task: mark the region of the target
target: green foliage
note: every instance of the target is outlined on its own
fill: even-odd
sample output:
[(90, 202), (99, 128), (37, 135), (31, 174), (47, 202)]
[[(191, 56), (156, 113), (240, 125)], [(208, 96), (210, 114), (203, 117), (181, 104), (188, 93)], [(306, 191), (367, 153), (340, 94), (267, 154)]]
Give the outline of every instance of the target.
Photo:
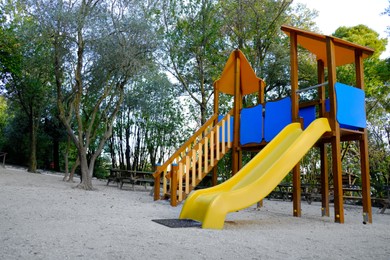
[(107, 156), (102, 156), (100, 157), (99, 157), (94, 166), (94, 171), (93, 176), (99, 179), (106, 179), (109, 175), (110, 174), (109, 167), (110, 169), (109, 164), (110, 160), (109, 159)]
[[(389, 88), (390, 78), (390, 63), (389, 59), (381, 60), (380, 56), (385, 49), (387, 43), (387, 39), (380, 39), (379, 34), (366, 26), (362, 25), (358, 25), (353, 27), (339, 27), (333, 35), (352, 42), (375, 49), (374, 55), (364, 61), (364, 69), (367, 119), (368, 123), (369, 145), (369, 152), (371, 183), (375, 193), (374, 196), (381, 196), (384, 183), (389, 185), (390, 166), (390, 141), (389, 143), (390, 123), (390, 92)], [(358, 153), (358, 146), (354, 144), (345, 149), (346, 154), (343, 163), (343, 167), (353, 173), (359, 173), (359, 163), (355, 155)], [(337, 69), (338, 81), (351, 85), (355, 85), (355, 80), (354, 66), (346, 65)]]
[(4, 130), (7, 125), (9, 116), (7, 112), (7, 103), (6, 99), (2, 96), (0, 96), (0, 133), (3, 133), (1, 134), (0, 135), (0, 151), (2, 151), (2, 146), (3, 148), (4, 144), (6, 141), (4, 134)]
[[(31, 129), (36, 128), (38, 166), (43, 167), (56, 156), (52, 152), (54, 140), (61, 142), (60, 147), (64, 151), (66, 139), (58, 115), (62, 113), (62, 120), (77, 147), (88, 151), (88, 163), (96, 161), (94, 176), (105, 177), (108, 159), (98, 155), (113, 126), (114, 135), (103, 150), (110, 153), (112, 166), (151, 170), (155, 163), (161, 162), (188, 138), (212, 113), (213, 83), (220, 75), (229, 53), (235, 48), (241, 48), (258, 75), (266, 81), (266, 101), (290, 95), (290, 83), (289, 38), (281, 32), (280, 25), (286, 24), (313, 31), (318, 31), (314, 22), (317, 13), (302, 5), (294, 5), (288, 0), (244, 0), (136, 1), (82, 1), (76, 2), (36, 0), (19, 1), (11, 0), (0, 2), (0, 87), (5, 99), (0, 99), (0, 146), (14, 163), (27, 164), (32, 141), (28, 138)], [(390, 59), (381, 60), (380, 55), (384, 50), (388, 39), (380, 39), (378, 33), (363, 25), (352, 27), (340, 27), (333, 35), (375, 49), (374, 56), (364, 61), (365, 83), (370, 150), (370, 167), (373, 186), (379, 192), (381, 184), (389, 182), (390, 94), (389, 89)], [(301, 88), (317, 84), (315, 57), (306, 51), (299, 50), (299, 84)], [(302, 161), (305, 182), (312, 183), (318, 178), (318, 152), (313, 148)], [(358, 173), (357, 144), (343, 147), (343, 168), (352, 173)], [(337, 69), (339, 82), (355, 85), (354, 66), (347, 65)], [(230, 160), (227, 155), (219, 164), (218, 168), (222, 181), (230, 177)], [(220, 112), (225, 115), (232, 107), (232, 96), (220, 94)], [(256, 105), (256, 96), (245, 97), (245, 106)], [(72, 146), (69, 158), (73, 163), (76, 158), (76, 148)], [(305, 93), (301, 99), (311, 99), (313, 94)], [(244, 160), (249, 160), (252, 155), (244, 153)]]
[(337, 37), (360, 45), (369, 47), (375, 50), (374, 54), (371, 58), (378, 59), (381, 54), (385, 51), (388, 39), (384, 38), (379, 38), (379, 33), (378, 33), (364, 25), (361, 24), (356, 26), (351, 27), (347, 27), (343, 26), (338, 28), (333, 35)]
[(164, 43), (161, 49), (161, 63), (164, 67), (178, 82), (177, 88), (184, 94), (189, 96), (194, 104), (195, 111), (201, 115), (199, 120), (202, 125), (210, 114), (210, 107), (209, 102), (213, 92), (212, 82), (217, 79), (221, 71), (227, 55), (231, 50), (225, 51), (224, 39), (222, 33), (222, 20), (219, 14), (218, 7), (216, 1), (210, 0), (200, 1), (192, 0), (190, 1), (162, 1), (163, 10), (158, 21), (162, 26), (160, 30), (163, 31)]
[(4, 143), (1, 149), (2, 151), (7, 152), (7, 163), (21, 165), (25, 166), (28, 162), (28, 153), (29, 149), (28, 144), (29, 143), (28, 138), (29, 127), (28, 126), (26, 115), (21, 112), (20, 109), (12, 107), (12, 112), (10, 107), (7, 111), (8, 116), (8, 121), (2, 132), (2, 136), (4, 136)]
[(29, 171), (35, 172), (37, 164), (36, 153), (36, 146), (40, 124), (40, 121), (51, 98), (51, 89), (53, 81), (53, 69), (51, 61), (51, 56), (50, 39), (40, 30), (39, 23), (27, 10), (26, 6), (20, 2), (7, 2), (4, 6), (7, 17), (11, 18), (2, 24), (2, 37), (0, 41), (0, 46), (2, 46), (1, 59), (1, 78), (3, 83), (1, 85), (5, 88), (4, 93), (13, 106), (19, 107), (26, 115), (29, 129)]

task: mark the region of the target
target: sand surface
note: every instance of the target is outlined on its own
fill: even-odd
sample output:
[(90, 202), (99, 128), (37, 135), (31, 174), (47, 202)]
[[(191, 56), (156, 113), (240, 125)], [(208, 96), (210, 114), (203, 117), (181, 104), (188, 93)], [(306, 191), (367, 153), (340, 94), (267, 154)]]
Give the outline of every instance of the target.
[(252, 207), (239, 212), (229, 214), (223, 230), (206, 230), (199, 228), (171, 228), (155, 223), (151, 219), (167, 219), (178, 218), (182, 206), (170, 207), (167, 201), (154, 202), (150, 192), (150, 187), (137, 186), (134, 191), (128, 186), (121, 190), (114, 185), (106, 186), (104, 181), (94, 180), (95, 191), (85, 191), (73, 188), (76, 184), (63, 182), (61, 175), (28, 173), (24, 169), (0, 168), (0, 259), (174, 259), (369, 259), (390, 259), (390, 209), (380, 215), (377, 208), (373, 208), (373, 224), (362, 225), (362, 208), (358, 206), (345, 205), (345, 224), (334, 223), (333, 208), (331, 208), (331, 217), (321, 217), (321, 207), (319, 203), (308, 204), (302, 201), (302, 218), (292, 217), (292, 203), (265, 199), (263, 208), (259, 211)]

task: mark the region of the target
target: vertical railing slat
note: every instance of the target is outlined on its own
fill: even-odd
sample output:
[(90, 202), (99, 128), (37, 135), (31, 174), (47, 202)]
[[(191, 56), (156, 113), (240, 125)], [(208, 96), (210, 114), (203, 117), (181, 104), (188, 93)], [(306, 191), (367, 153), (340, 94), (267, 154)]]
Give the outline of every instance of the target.
[(215, 140), (216, 146), (216, 160), (219, 161), (220, 159), (220, 135), (219, 131), (220, 133), (220, 129), (219, 125), (217, 125), (216, 130), (216, 142)]
[(191, 164), (192, 168), (192, 172), (191, 170), (192, 178), (192, 183), (193, 187), (195, 187), (196, 173), (196, 150), (193, 149), (192, 152), (192, 163), (191, 161), (192, 165)]
[(222, 155), (226, 154), (225, 153), (225, 139), (226, 141), (225, 137), (226, 133), (225, 128), (225, 120), (221, 120), (222, 124), (222, 128), (221, 126), (222, 130)]
[(198, 152), (198, 177), (199, 181), (201, 179), (202, 171), (202, 145), (200, 142)]
[(177, 206), (177, 193), (178, 187), (177, 183), (178, 179), (178, 165), (176, 164), (172, 164), (171, 170), (170, 173), (170, 188), (171, 200), (170, 202), (171, 206)]
[(183, 191), (183, 164), (181, 163), (179, 163), (179, 167), (178, 174), (179, 178), (178, 182), (179, 180), (178, 187), (179, 185), (178, 192), (178, 198), (179, 202), (183, 200), (183, 193), (182, 195)]
[(207, 173), (208, 171), (209, 157), (208, 159), (209, 153), (209, 149), (208, 138), (207, 136), (203, 139), (205, 140), (204, 149), (204, 172)]
[(163, 175), (163, 195), (167, 194), (167, 180), (166, 176), (167, 172), (167, 169), (164, 169), (162, 173)]
[(186, 158), (185, 176), (186, 185), (185, 188), (185, 193), (188, 194), (189, 194), (189, 185), (190, 181), (189, 183), (190, 175), (189, 176), (190, 168), (190, 156), (187, 155)]
[(214, 157), (215, 153), (214, 140), (214, 132), (213, 129), (210, 133), (210, 164), (212, 168), (214, 165)]
[[(174, 154), (175, 157), (171, 157), (164, 167), (159, 170), (162, 175), (162, 191), (164, 196), (171, 192), (176, 193), (177, 197), (181, 202), (184, 198), (184, 191), (187, 195), (196, 186), (197, 180), (201, 180), (205, 174), (213, 167), (214, 167), (221, 158), (232, 145), (231, 140), (231, 122), (232, 118), (230, 114), (227, 114), (225, 118), (213, 126), (212, 123), (202, 128), (203, 130), (194, 135), (188, 143), (180, 148), (180, 152)], [(173, 181), (168, 175), (176, 174), (176, 179)], [(175, 173), (173, 173), (171, 165), (177, 165)], [(176, 188), (174, 192), (171, 190), (175, 184)], [(154, 199), (158, 199), (156, 191), (156, 195)], [(191, 177), (193, 181), (189, 181)]]
[(230, 128), (231, 124), (230, 122), (231, 118), (229, 113), (227, 116), (227, 141), (228, 139), (227, 144), (228, 148), (231, 148), (231, 126)]

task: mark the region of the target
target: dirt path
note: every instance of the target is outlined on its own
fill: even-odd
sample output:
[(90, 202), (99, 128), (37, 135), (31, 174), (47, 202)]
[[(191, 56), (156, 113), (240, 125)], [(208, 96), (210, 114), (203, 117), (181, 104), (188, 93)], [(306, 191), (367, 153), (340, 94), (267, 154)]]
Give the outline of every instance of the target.
[(264, 207), (259, 211), (252, 208), (228, 215), (224, 230), (219, 231), (196, 228), (169, 228), (155, 223), (151, 219), (178, 218), (181, 207), (171, 208), (166, 201), (154, 202), (149, 193), (151, 188), (137, 187), (134, 192), (129, 186), (123, 191), (114, 186), (105, 186), (105, 182), (95, 180), (96, 191), (85, 191), (71, 188), (76, 184), (63, 182), (61, 175), (33, 174), (21, 169), (0, 168), (0, 259), (169, 259), (363, 259), (390, 259), (390, 215), (389, 210), (384, 214), (377, 213), (377, 208), (373, 209), (373, 225), (363, 225), (361, 207), (345, 206), (345, 224), (341, 225), (333, 222), (333, 216), (327, 219), (320, 216), (320, 203), (302, 203), (303, 216), (299, 218), (292, 217), (292, 202), (286, 202), (265, 200)]

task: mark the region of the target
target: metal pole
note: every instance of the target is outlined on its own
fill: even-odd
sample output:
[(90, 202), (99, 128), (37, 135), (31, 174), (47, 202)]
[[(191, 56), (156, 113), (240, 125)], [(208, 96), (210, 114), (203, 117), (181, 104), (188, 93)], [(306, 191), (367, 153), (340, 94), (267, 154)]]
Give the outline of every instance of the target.
[(314, 89), (320, 87), (321, 87), (328, 84), (328, 82), (324, 82), (324, 83), (317, 84), (306, 88), (297, 90), (296, 93), (300, 93), (308, 90)]

